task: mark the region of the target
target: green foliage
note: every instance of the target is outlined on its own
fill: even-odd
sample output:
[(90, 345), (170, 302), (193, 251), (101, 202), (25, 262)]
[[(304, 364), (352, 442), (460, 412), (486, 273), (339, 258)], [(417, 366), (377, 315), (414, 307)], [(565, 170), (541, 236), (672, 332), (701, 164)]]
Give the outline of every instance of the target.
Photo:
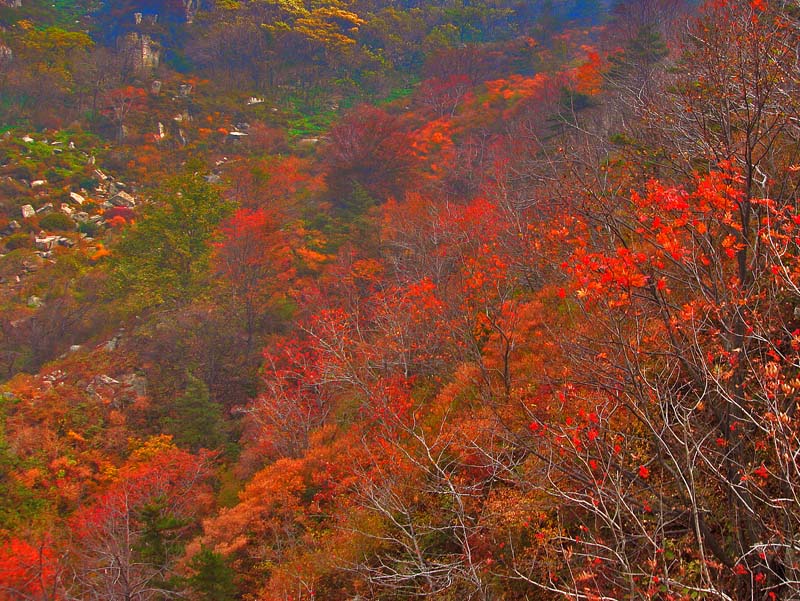
[(184, 394), (176, 400), (172, 408), (173, 418), (165, 419), (165, 426), (173, 435), (176, 442), (181, 445), (195, 451), (201, 448), (219, 448), (224, 442), (224, 419), (220, 405), (210, 398), (209, 389), (203, 381), (189, 374), (188, 381)]
[(57, 212), (52, 212), (44, 216), (39, 220), (39, 224), (42, 229), (49, 231), (73, 231), (75, 228), (75, 224), (72, 219), (63, 213)]
[(194, 593), (193, 598), (199, 601), (233, 601), (238, 598), (238, 588), (235, 582), (235, 573), (228, 560), (222, 555), (204, 547), (190, 562), (189, 566), (195, 573), (187, 579), (188, 586)]
[(79, 224), (78, 229), (79, 232), (91, 237), (96, 236), (100, 228), (96, 223), (92, 222), (86, 222)]
[(221, 197), (219, 191), (197, 175), (184, 175), (167, 184), (165, 193), (160, 200), (149, 206), (142, 219), (127, 231), (115, 250), (112, 265), (111, 294), (123, 300), (129, 310), (138, 311), (166, 304), (183, 304), (202, 293), (208, 282), (208, 261), (216, 227), (232, 210), (232, 204)]
[(162, 567), (166, 566), (170, 563), (170, 559), (179, 553), (182, 547), (178, 541), (181, 529), (186, 525), (186, 521), (177, 518), (166, 510), (166, 504), (163, 499), (157, 499), (140, 509), (138, 517), (142, 525), (142, 533), (139, 543), (139, 551), (143, 560), (155, 566)]
[(32, 248), (32, 241), (30, 235), (24, 232), (18, 232), (4, 239), (6, 250), (10, 251), (22, 248)]

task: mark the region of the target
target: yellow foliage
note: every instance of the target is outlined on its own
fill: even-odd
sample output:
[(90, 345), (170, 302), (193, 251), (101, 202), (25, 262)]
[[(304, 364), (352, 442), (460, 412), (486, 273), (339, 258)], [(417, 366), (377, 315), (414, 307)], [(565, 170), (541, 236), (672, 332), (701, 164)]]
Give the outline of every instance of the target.
[(133, 449), (129, 460), (136, 462), (144, 462), (166, 451), (177, 449), (176, 445), (172, 442), (172, 435), (160, 434), (151, 437), (144, 441), (136, 439), (129, 439), (129, 444)]

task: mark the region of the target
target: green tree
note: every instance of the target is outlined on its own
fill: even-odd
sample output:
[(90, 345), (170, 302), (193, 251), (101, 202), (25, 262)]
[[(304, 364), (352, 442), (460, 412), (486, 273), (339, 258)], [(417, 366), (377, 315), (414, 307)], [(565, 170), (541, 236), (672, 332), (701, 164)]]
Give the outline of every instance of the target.
[(200, 601), (232, 601), (238, 598), (238, 588), (235, 583), (234, 572), (227, 559), (222, 555), (204, 547), (190, 562), (190, 568), (196, 573), (187, 579), (188, 586), (195, 594), (194, 598)]
[(184, 394), (177, 399), (173, 407), (174, 418), (169, 418), (165, 424), (173, 435), (177, 443), (195, 451), (202, 447), (207, 448), (218, 448), (224, 441), (224, 420), (222, 411), (219, 405), (211, 399), (207, 385), (200, 379), (188, 373), (188, 381)]
[(168, 194), (147, 208), (143, 217), (127, 232), (115, 249), (112, 264), (111, 290), (113, 296), (124, 298), (124, 303), (129, 311), (136, 312), (165, 305), (169, 307), (180, 306), (200, 294), (208, 283), (208, 261), (211, 250), (211, 244), (217, 225), (232, 211), (232, 204), (222, 199), (218, 190), (195, 175), (184, 175), (167, 185)]

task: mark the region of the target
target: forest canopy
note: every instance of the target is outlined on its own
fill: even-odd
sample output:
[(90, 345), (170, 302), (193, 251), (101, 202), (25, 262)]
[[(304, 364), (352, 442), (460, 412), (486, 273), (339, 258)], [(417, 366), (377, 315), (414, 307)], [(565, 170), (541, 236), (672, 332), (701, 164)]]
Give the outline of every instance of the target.
[(783, 0), (689, 2), (681, 0), (435, 0), (0, 1), (0, 601), (322, 600), (747, 599), (774, 601), (799, 598), (800, 456), (800, 204), (799, 7)]

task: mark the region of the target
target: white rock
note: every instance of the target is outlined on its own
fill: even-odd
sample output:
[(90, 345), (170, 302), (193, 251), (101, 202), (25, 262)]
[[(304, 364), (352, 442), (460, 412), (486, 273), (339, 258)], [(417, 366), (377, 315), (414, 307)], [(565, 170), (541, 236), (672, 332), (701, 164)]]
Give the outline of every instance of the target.
[(35, 240), (35, 245), (38, 250), (45, 251), (50, 251), (60, 238), (59, 236), (46, 236), (42, 238), (36, 237)]
[(78, 204), (81, 205), (86, 201), (85, 197), (80, 194), (74, 192), (70, 192), (69, 196), (71, 197), (69, 198)]
[(134, 198), (129, 193), (122, 191), (118, 191), (113, 197), (108, 200), (114, 206), (131, 208), (136, 206), (136, 202)]
[(26, 204), (21, 207), (21, 211), (22, 217), (27, 219), (36, 215), (36, 212), (32, 205)]

